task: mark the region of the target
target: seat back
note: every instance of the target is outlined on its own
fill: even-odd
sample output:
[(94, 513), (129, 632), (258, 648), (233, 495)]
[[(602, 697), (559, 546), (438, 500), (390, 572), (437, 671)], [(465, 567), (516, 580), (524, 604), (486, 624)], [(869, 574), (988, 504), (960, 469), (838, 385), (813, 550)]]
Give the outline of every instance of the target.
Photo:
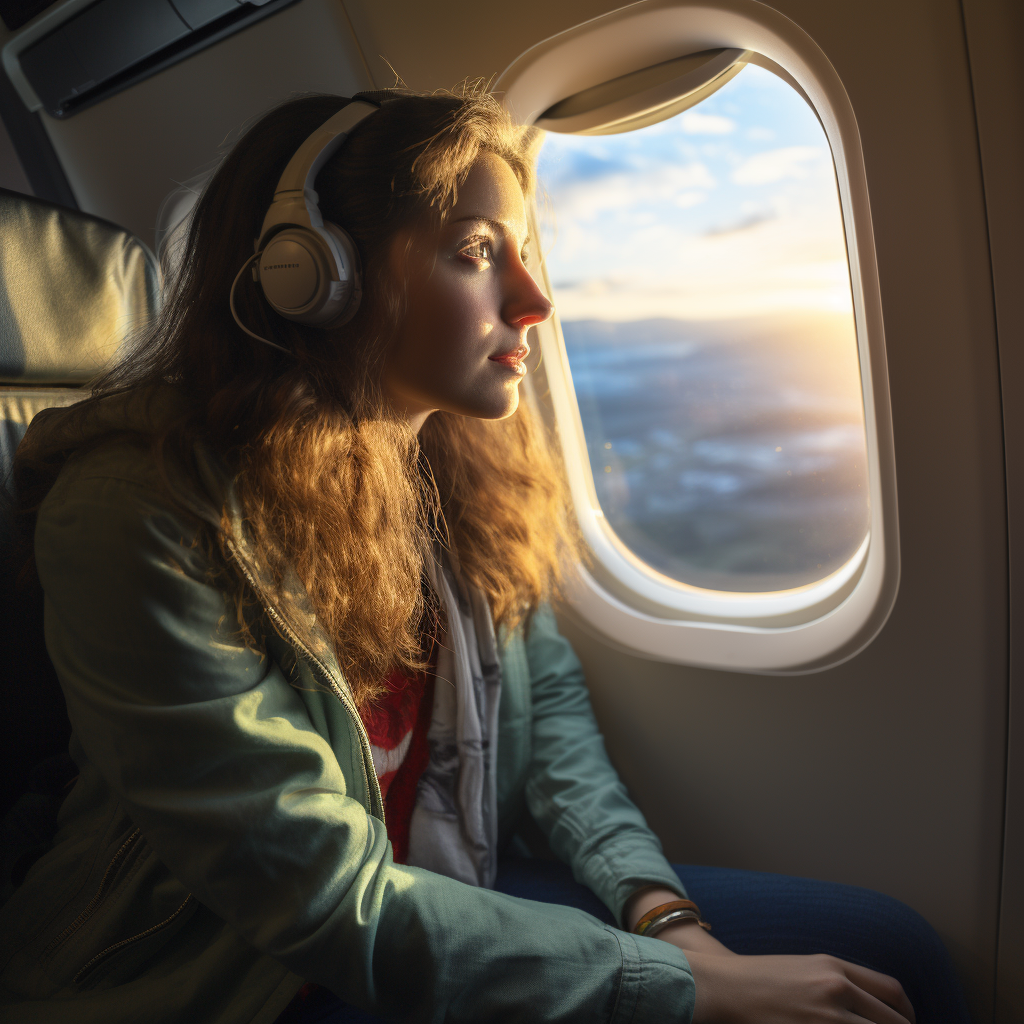
[(0, 717), (0, 819), (30, 789), (52, 785), (54, 762), (66, 756), (70, 727), (61, 690), (46, 652), (43, 631), (43, 595), (32, 567), (25, 564), (26, 549), (19, 544), (11, 506), (16, 497), (10, 475), (14, 454), (32, 418), (43, 408), (74, 404), (89, 393), (85, 386), (142, 329), (159, 307), (160, 277), (155, 258), (137, 238), (107, 221), (0, 188), (0, 483), (8, 493), (0, 496), (0, 634), (3, 638), (0, 683), (4, 712)]

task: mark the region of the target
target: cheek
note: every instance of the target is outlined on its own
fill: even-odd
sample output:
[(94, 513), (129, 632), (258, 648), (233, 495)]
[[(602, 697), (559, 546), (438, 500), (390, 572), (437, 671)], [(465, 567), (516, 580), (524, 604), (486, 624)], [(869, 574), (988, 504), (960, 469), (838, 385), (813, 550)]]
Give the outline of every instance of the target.
[(490, 350), (488, 337), (494, 328), (494, 314), (483, 287), (472, 288), (472, 282), (440, 279), (432, 281), (433, 287), (426, 289), (410, 304), (404, 348), (409, 359), (423, 369), (433, 369), (432, 376), (442, 369), (448, 374), (459, 375), (486, 357)]
[(484, 280), (477, 281), (468, 275), (459, 275), (452, 278), (440, 274), (434, 286), (425, 297), (432, 323), (444, 327), (454, 344), (465, 345), (484, 338), (493, 327), (494, 307)]
[(499, 326), (496, 298), (488, 293), (488, 282), (463, 274), (446, 275), (435, 273), (423, 287), (410, 294), (406, 321), (389, 368), (389, 375), (402, 394), (421, 405), (474, 416), (497, 418), (513, 413), (518, 401), (518, 384), (487, 358), (499, 344), (492, 334)]

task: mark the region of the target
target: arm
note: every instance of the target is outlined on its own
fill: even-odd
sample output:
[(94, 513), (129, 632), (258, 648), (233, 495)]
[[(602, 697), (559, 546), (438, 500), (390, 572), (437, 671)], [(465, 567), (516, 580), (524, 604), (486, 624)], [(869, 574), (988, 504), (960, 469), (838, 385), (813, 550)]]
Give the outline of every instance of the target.
[(591, 706), (582, 668), (568, 641), (559, 634), (550, 608), (542, 607), (535, 613), (526, 638), (525, 651), (532, 683), (532, 758), (526, 792), (528, 808), (548, 837), (554, 852), (573, 868), (576, 879), (591, 887), (624, 926), (626, 901), (641, 888), (657, 885), (673, 892), (672, 898), (687, 896), (676, 874), (663, 855), (659, 841), (647, 825), (608, 758)]
[[(580, 663), (557, 628), (550, 610), (543, 607), (536, 615), (525, 645), (532, 678), (534, 757), (526, 793), (530, 810), (544, 829), (556, 853), (573, 866), (576, 878), (591, 886), (629, 931), (645, 912), (687, 894), (608, 760), (590, 705)], [(903, 1024), (914, 1019), (910, 1003), (895, 979), (828, 956), (739, 956), (691, 920), (667, 927), (652, 940), (684, 950), (697, 987), (693, 1024), (724, 1022), (758, 1024), (869, 1020), (881, 1024)]]
[[(710, 933), (692, 921), (682, 921), (660, 930), (656, 938), (669, 942), (686, 951), (704, 952), (721, 955), (736, 955)], [(674, 891), (653, 886), (638, 890), (627, 902), (624, 914), (626, 928), (632, 932), (642, 916), (654, 908), (677, 899), (678, 895)]]
[[(664, 927), (655, 937), (685, 951), (696, 981), (697, 993), (693, 1024), (714, 1024), (719, 1021), (752, 1022), (759, 1024), (797, 1020), (867, 1020), (882, 1024), (906, 1024), (915, 1020), (913, 1008), (898, 982), (889, 976), (828, 956), (739, 956), (691, 920)], [(674, 891), (652, 887), (637, 891), (626, 906), (626, 925), (631, 930), (645, 913), (676, 898)]]
[(393, 864), (383, 825), (351, 797), (334, 749), (311, 724), (304, 702), (274, 662), (242, 646), (228, 635), (235, 613), (223, 594), (207, 582), (207, 567), (190, 544), (191, 538), (152, 492), (135, 481), (83, 474), (88, 458), (64, 474), (39, 514), (36, 555), (46, 595), (47, 641), (67, 696), (69, 715), (82, 746), (163, 862), (196, 897), (259, 949), (360, 1006), (425, 1020), (478, 1021), (509, 1020), (529, 1005), (531, 1020), (690, 1021), (694, 988), (684, 956), (661, 943), (624, 936), (569, 908), (542, 905), (461, 884), (433, 873)]

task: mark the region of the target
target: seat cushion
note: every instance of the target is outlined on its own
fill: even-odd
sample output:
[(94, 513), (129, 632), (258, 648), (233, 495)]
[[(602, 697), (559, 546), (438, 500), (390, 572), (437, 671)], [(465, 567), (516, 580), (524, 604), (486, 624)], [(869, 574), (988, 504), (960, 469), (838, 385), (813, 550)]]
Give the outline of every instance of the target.
[(14, 454), (35, 414), (44, 408), (69, 406), (88, 396), (89, 392), (81, 388), (55, 387), (42, 388), (14, 387), (0, 387), (0, 465), (6, 468), (12, 465)]

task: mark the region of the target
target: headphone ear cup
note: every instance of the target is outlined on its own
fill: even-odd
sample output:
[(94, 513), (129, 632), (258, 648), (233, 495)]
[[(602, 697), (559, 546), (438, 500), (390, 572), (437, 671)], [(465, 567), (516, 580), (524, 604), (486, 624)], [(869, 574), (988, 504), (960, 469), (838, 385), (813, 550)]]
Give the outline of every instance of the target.
[(287, 228), (273, 236), (262, 252), (259, 262), (259, 280), (268, 303), (282, 317), (304, 325), (325, 327), (347, 322), (358, 307), (361, 290), (358, 257), (354, 243), (345, 231), (332, 224), (324, 224), (323, 230), (300, 227)]
[(293, 227), (279, 232), (273, 236), (261, 253), (258, 263), (258, 276), (264, 294), (271, 307), (281, 316), (299, 323), (311, 322), (309, 318), (317, 315), (328, 296), (331, 279), (329, 260), (333, 262), (333, 255), (325, 243), (315, 232), (303, 227)]
[[(305, 325), (327, 327), (344, 324), (354, 316), (361, 302), (361, 270), (357, 248), (351, 237), (340, 227), (323, 221), (314, 184), (320, 168), (340, 148), (356, 126), (380, 109), (380, 101), (365, 99), (347, 103), (310, 135), (294, 153), (281, 175), (257, 237), (256, 252), (245, 265), (257, 260), (256, 277), (271, 308), (284, 318)], [(235, 313), (233, 298), (237, 276), (229, 294), (229, 304), (236, 321), (249, 334)]]
[(332, 303), (331, 320), (325, 325), (338, 326), (351, 320), (359, 308), (362, 294), (362, 276), (361, 263), (355, 242), (343, 228), (331, 222), (325, 221), (322, 226), (328, 241), (334, 243), (334, 258), (337, 282), (340, 286), (337, 304)]

